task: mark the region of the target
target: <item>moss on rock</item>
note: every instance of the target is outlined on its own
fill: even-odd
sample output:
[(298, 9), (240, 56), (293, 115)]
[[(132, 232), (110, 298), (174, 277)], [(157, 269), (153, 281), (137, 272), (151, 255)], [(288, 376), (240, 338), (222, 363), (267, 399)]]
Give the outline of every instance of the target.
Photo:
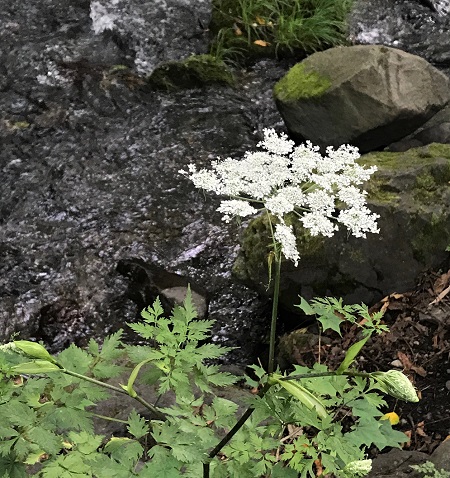
[(234, 77), (224, 62), (211, 55), (204, 55), (194, 55), (182, 61), (169, 61), (157, 67), (149, 77), (147, 81), (151, 87), (159, 89), (170, 90), (202, 87), (202, 86), (216, 83), (234, 86)]
[(328, 77), (321, 75), (317, 72), (309, 69), (302, 63), (298, 63), (292, 67), (284, 77), (275, 84), (274, 93), (278, 100), (289, 102), (301, 99), (319, 97), (331, 87), (331, 81)]

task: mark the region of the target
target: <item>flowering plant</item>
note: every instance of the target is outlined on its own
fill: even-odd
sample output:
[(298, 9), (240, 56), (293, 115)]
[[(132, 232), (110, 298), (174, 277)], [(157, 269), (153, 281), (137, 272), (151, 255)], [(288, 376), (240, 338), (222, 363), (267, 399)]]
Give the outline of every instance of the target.
[(298, 265), (299, 255), (292, 226), (286, 223), (286, 215), (290, 213), (296, 214), (305, 228), (313, 235), (332, 236), (340, 224), (344, 226), (356, 237), (366, 237), (366, 232), (379, 233), (376, 220), (379, 216), (369, 210), (366, 204), (366, 192), (360, 187), (376, 170), (375, 166), (365, 168), (356, 162), (360, 156), (356, 147), (344, 145), (336, 149), (328, 147), (324, 156), (320, 153), (319, 148), (308, 142), (303, 145), (297, 146), (283, 134), (278, 135), (273, 129), (264, 129), (264, 138), (258, 145), (263, 151), (247, 152), (242, 159), (229, 158), (212, 162), (211, 169), (197, 170), (196, 165), (190, 164), (187, 171), (179, 171), (191, 179), (196, 187), (232, 198), (222, 201), (218, 209), (223, 215), (223, 220), (228, 223), (233, 216), (246, 217), (263, 210), (276, 218), (273, 233), (274, 243), (279, 244), (283, 255)]

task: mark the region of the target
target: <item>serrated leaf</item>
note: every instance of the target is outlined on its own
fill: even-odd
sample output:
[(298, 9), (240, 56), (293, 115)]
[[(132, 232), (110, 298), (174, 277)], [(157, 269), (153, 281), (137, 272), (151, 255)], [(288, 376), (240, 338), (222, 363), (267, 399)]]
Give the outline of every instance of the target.
[(58, 356), (58, 362), (65, 368), (76, 372), (82, 374), (86, 374), (88, 371), (93, 358), (89, 353), (73, 344), (71, 344), (68, 348), (62, 351)]
[(333, 312), (335, 311), (325, 311), (324, 315), (320, 315), (316, 318), (321, 324), (324, 332), (329, 329), (333, 330), (342, 336), (340, 328), (340, 324), (344, 321)]
[(123, 330), (121, 328), (119, 331), (106, 337), (102, 345), (100, 353), (100, 357), (106, 360), (110, 360), (118, 358), (123, 352), (118, 348), (122, 345), (121, 342), (121, 338), (123, 334)]
[(133, 466), (142, 456), (144, 450), (140, 443), (135, 440), (123, 437), (112, 437), (105, 446), (104, 451), (109, 454), (115, 460), (123, 464), (128, 465), (128, 467)]
[(29, 441), (38, 445), (41, 449), (50, 454), (57, 454), (60, 450), (62, 446), (62, 442), (60, 436), (55, 435), (52, 431), (47, 430), (44, 428), (36, 426), (29, 429), (26, 433), (26, 437)]
[(304, 298), (300, 297), (302, 299), (301, 300), (300, 304), (294, 306), (298, 308), (299, 308), (307, 315), (315, 315), (316, 313), (315, 308), (314, 310), (311, 306)]
[(141, 438), (149, 433), (149, 426), (146, 422), (146, 420), (142, 417), (133, 409), (131, 412), (127, 421), (128, 423), (127, 428), (128, 432), (132, 435), (137, 439)]

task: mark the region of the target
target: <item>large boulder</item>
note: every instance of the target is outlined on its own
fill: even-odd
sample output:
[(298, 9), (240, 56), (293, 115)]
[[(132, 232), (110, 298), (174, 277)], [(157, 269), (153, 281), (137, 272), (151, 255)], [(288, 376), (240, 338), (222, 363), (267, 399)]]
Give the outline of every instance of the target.
[[(369, 234), (365, 240), (349, 236), (345, 230), (339, 231), (333, 238), (313, 237), (293, 219), (301, 260), (297, 268), (290, 262), (284, 263), (281, 278), (281, 303), (288, 308), (299, 303), (299, 295), (309, 299), (315, 296), (330, 296), (343, 297), (347, 303), (374, 303), (389, 293), (409, 291), (422, 271), (441, 265), (449, 256), (445, 250), (450, 238), (450, 145), (433, 144), (428, 146), (401, 153), (372, 153), (363, 157), (361, 162), (370, 165), (377, 164), (378, 170), (366, 185), (369, 207), (380, 215), (379, 223), (380, 234)], [(267, 253), (270, 243), (267, 219), (264, 215), (253, 220), (244, 233), (241, 251), (234, 267), (234, 274), (247, 284), (263, 293), (267, 290), (268, 279), (267, 268)]]
[(278, 108), (292, 136), (301, 141), (310, 140), (321, 147), (353, 144), (365, 152), (382, 148), (413, 132), (450, 101), (450, 83), (447, 77), (422, 58), (391, 48), (375, 45), (359, 45), (350, 47), (338, 47), (314, 54), (296, 65), (275, 85), (274, 94)]

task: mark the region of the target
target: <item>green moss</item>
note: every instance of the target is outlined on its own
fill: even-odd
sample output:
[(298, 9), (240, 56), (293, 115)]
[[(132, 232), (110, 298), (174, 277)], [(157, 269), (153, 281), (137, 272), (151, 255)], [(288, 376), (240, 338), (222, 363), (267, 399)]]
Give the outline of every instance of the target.
[(392, 190), (383, 178), (376, 174), (370, 179), (365, 188), (368, 194), (367, 196), (369, 201), (373, 203), (385, 204), (389, 204), (394, 205), (400, 199), (400, 195), (398, 191)]
[(424, 264), (428, 263), (431, 257), (435, 255), (437, 251), (444, 251), (448, 243), (450, 235), (450, 222), (448, 219), (448, 211), (447, 214), (441, 214), (433, 213), (429, 222), (425, 224), (414, 224), (417, 233), (411, 239), (411, 243), (414, 256), (418, 261)]
[(382, 169), (399, 170), (397, 169), (403, 170), (413, 166), (426, 164), (427, 162), (423, 160), (428, 158), (431, 160), (438, 158), (448, 159), (450, 162), (450, 144), (443, 144), (433, 143), (423, 147), (411, 149), (405, 152), (375, 152), (364, 155), (361, 159), (361, 163), (369, 166), (371, 165), (375, 165)]
[(173, 61), (167, 62), (159, 66), (150, 76), (147, 81), (151, 87), (159, 89), (170, 90), (189, 88), (198, 88), (208, 84), (218, 83), (221, 84), (234, 85), (234, 79), (232, 74), (224, 62), (211, 55), (194, 55), (182, 61)]
[(281, 80), (277, 82), (274, 88), (274, 93), (277, 98), (282, 101), (294, 101), (299, 99), (312, 98), (320, 96), (331, 87), (331, 79), (321, 75), (314, 71), (308, 71), (303, 63), (299, 63), (292, 67), (289, 71)]
[(414, 195), (415, 199), (422, 202), (426, 204), (437, 201), (439, 197), (438, 186), (434, 177), (428, 172), (425, 172), (420, 175), (416, 177), (416, 181)]

